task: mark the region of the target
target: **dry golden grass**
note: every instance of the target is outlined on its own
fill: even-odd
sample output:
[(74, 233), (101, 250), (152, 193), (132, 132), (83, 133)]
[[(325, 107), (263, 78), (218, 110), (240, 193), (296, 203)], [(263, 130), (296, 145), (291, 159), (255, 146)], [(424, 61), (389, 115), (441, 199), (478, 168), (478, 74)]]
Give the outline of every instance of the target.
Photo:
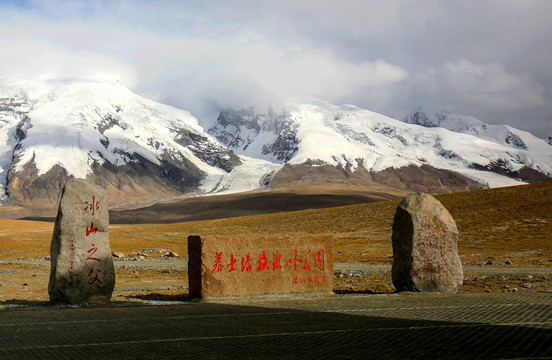
[[(148, 248), (168, 248), (186, 257), (187, 251), (187, 238), (189, 234), (236, 236), (245, 235), (271, 236), (275, 235), (298, 236), (307, 234), (332, 235), (334, 239), (335, 262), (355, 262), (388, 263), (392, 262), (391, 231), (393, 217), (398, 201), (381, 202), (333, 208), (193, 222), (169, 224), (115, 225), (110, 226), (111, 250), (127, 253)], [(437, 196), (456, 220), (460, 232), (459, 251), (465, 263), (477, 264), (490, 258), (497, 260), (509, 259), (517, 264), (552, 265), (552, 182), (531, 185), (456, 193)], [(49, 254), (49, 245), (53, 227), (53, 223), (10, 220), (0, 220), (0, 258), (45, 256)]]
[[(399, 200), (373, 203), (334, 208), (194, 222), (160, 225), (125, 225), (113, 226), (111, 236), (114, 246), (118, 246), (123, 251), (129, 251), (141, 244), (163, 244), (182, 253), (186, 252), (186, 239), (189, 234), (212, 235), (294, 235), (312, 234), (332, 235), (334, 239), (335, 261), (386, 263), (392, 262), (391, 233), (394, 213)], [(464, 262), (477, 264), (490, 258), (501, 260), (509, 259), (515, 263), (552, 265), (552, 182), (530, 185), (441, 195), (437, 197), (449, 210), (456, 220), (460, 233), (459, 250)]]
[[(127, 254), (147, 248), (170, 249), (187, 257), (187, 238), (189, 234), (235, 236), (272, 236), (276, 235), (301, 236), (306, 234), (321, 235), (332, 235), (334, 240), (334, 261), (342, 262), (392, 263), (391, 230), (393, 217), (398, 201), (385, 201), (374, 203), (325, 209), (172, 224), (113, 225), (109, 228), (112, 251), (121, 251)], [(437, 197), (449, 210), (455, 219), (460, 232), (459, 250), (463, 263), (478, 264), (492, 258), (495, 265), (510, 260), (515, 265), (543, 265), (552, 268), (552, 182), (516, 187), (466, 192), (443, 195)], [(159, 296), (165, 299), (182, 296), (186, 291), (186, 273), (174, 270), (131, 270), (117, 269), (117, 282), (119, 289), (114, 295), (115, 299), (131, 301)], [(0, 259), (44, 257), (48, 255), (54, 223), (11, 220), (0, 220)], [(0, 302), (48, 301), (47, 287), (49, 270), (44, 264), (12, 262), (0, 263)], [(488, 277), (474, 278), (471, 274), (464, 287), (465, 291), (509, 291), (513, 289), (527, 290), (523, 284), (531, 282), (531, 291), (550, 291), (552, 285), (547, 281), (513, 276), (506, 280)], [(350, 289), (357, 291), (379, 291), (377, 286), (391, 284), (390, 273), (376, 273), (367, 277), (355, 278), (335, 278), (334, 288), (338, 291)]]
[(51, 239), (54, 225), (53, 223), (32, 221), (10, 220), (1, 219), (0, 222), (0, 258), (29, 257), (45, 256), (49, 255)]

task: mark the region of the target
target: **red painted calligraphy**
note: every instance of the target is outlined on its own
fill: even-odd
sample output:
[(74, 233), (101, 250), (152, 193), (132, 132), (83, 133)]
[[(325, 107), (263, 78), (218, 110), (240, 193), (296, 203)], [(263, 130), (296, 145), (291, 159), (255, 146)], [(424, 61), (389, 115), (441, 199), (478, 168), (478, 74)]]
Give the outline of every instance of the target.
[(270, 269), (268, 265), (268, 261), (264, 249), (261, 256), (260, 254), (259, 261), (258, 259), (257, 264), (258, 266), (256, 271), (259, 272), (260, 272), (264, 269)]
[(234, 256), (232, 252), (231, 254), (231, 258), (230, 263), (226, 266), (230, 268), (228, 271), (228, 272), (232, 272), (235, 271), (234, 264), (236, 263), (236, 259), (235, 261)]
[(289, 265), (292, 264), (294, 265), (294, 270), (297, 271), (297, 255), (298, 253), (296, 249), (295, 251), (295, 255), (293, 260), (291, 259), (290, 258), (286, 264), (287, 267)]
[(74, 276), (74, 266), (75, 246), (75, 240), (73, 239), (71, 239), (71, 243), (70, 248), (71, 252), (70, 253), (70, 263), (69, 280), (69, 284), (72, 285)]
[(324, 270), (325, 268), (324, 249), (320, 249), (316, 254), (314, 264), (315, 262), (315, 266), (321, 270)]
[(94, 227), (94, 223), (92, 222), (90, 226), (91, 227), (86, 227), (86, 236), (90, 236), (88, 235), (93, 234), (97, 233), (98, 229), (97, 227)]
[(92, 215), (95, 215), (95, 211), (98, 210), (99, 210), (99, 203), (95, 198), (93, 195), (92, 202), (89, 203), (88, 201), (85, 202), (86, 206), (85, 205), (84, 211), (86, 211), (90, 210), (92, 213)]
[(276, 269), (280, 269), (282, 268), (281, 264), (281, 260), (282, 254), (279, 254), (277, 251), (276, 254), (273, 254), (274, 262), (273, 261), (272, 268), (274, 272)]
[[(100, 278), (101, 270), (97, 267), (94, 264), (90, 268), (89, 272), (87, 276), (88, 280), (88, 284), (92, 285), (97, 283), (98, 285), (104, 284)], [(94, 195), (91, 202), (85, 201), (85, 206), (84, 211), (90, 211), (93, 216), (95, 216), (95, 212), (100, 209), (99, 201), (96, 200)], [(98, 251), (98, 247), (92, 242), (89, 250), (87, 250), (88, 256), (86, 259), (92, 261), (92, 264), (96, 262), (101, 263), (101, 259), (94, 254)], [(95, 227), (93, 222), (91, 222), (90, 226), (85, 228), (85, 233), (86, 237), (98, 233), (98, 227)]]
[(213, 265), (213, 269), (212, 271), (213, 273), (218, 272), (222, 272), (223, 267), (222, 262), (222, 252), (216, 252), (215, 260), (215, 264)]
[[(89, 278), (88, 283), (92, 285), (92, 284), (96, 283), (103, 284), (103, 282), (99, 279), (98, 274), (99, 273), (101, 273), (101, 270), (97, 268), (93, 269), (90, 269), (90, 271), (88, 275), (87, 274), (87, 278)], [(91, 277), (94, 272), (94, 269), (97, 273), (92, 277)]]
[(250, 253), (246, 253), (246, 258), (242, 257), (241, 262), (241, 271), (244, 272), (244, 271), (249, 272), (252, 270)]
[(304, 263), (303, 270), (306, 270), (311, 271), (310, 266), (308, 263), (308, 261), (307, 257), (311, 252), (311, 251), (309, 248), (307, 255), (304, 259)]
[(98, 258), (93, 257), (94, 253), (99, 249), (96, 247), (95, 248), (95, 244), (92, 244), (93, 247), (87, 251), (90, 255), (88, 256), (86, 260), (92, 260), (100, 262), (102, 261)]
[[(293, 284), (320, 284), (326, 282), (326, 276), (318, 276), (316, 272), (325, 270), (325, 250), (321, 249), (315, 253), (312, 249), (307, 249), (304, 256), (300, 258), (300, 250), (294, 250), (293, 256), (288, 259), (285, 263), (285, 267), (289, 267), (291, 271), (297, 272), (291, 279)], [(283, 269), (282, 254), (278, 251), (272, 252), (272, 260), (270, 263), (265, 250), (261, 251), (256, 262), (256, 272), (261, 273), (265, 270), (270, 270), (271, 266), (273, 272)], [(231, 252), (229, 258), (223, 257), (223, 252), (216, 251), (214, 264), (212, 266), (212, 273), (223, 273), (226, 266), (228, 273), (237, 272), (237, 257)], [(253, 260), (251, 253), (247, 252), (245, 256), (241, 256), (241, 272), (252, 272), (252, 264)], [(314, 268), (311, 267), (314, 263)]]

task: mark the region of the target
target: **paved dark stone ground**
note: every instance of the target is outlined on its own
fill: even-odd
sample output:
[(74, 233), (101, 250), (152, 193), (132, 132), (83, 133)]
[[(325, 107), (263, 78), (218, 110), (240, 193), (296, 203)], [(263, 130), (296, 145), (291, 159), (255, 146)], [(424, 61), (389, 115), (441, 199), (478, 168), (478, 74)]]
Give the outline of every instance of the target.
[(270, 301), (258, 301), (247, 304), (180, 303), (154, 306), (119, 304), (101, 307), (59, 307), (28, 304), (0, 310), (0, 359), (78, 359), (87, 358), (110, 359), (278, 359), (319, 358), (428, 359), (552, 359), (552, 293), (481, 294), (466, 293), (454, 295), (408, 294), (377, 296), (337, 296), (332, 298)]

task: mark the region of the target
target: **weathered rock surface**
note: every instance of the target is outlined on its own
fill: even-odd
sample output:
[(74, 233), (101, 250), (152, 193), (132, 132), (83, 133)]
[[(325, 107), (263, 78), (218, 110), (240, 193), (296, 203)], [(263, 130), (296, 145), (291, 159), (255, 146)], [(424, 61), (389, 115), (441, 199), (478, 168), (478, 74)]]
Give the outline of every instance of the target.
[(398, 291), (414, 291), (455, 293), (463, 282), (463, 271), (458, 252), (458, 232), (455, 221), (447, 210), (440, 202), (429, 194), (408, 194), (397, 208), (394, 218), (392, 239), (394, 259), (392, 269), (393, 284)]
[(80, 304), (87, 303), (104, 303), (109, 302), (115, 285), (115, 274), (109, 242), (108, 228), (109, 224), (108, 206), (106, 193), (103, 188), (92, 185), (81, 179), (70, 179), (66, 184), (63, 190), (53, 234), (50, 251), (51, 257), (51, 269), (48, 290), (51, 302), (58, 303)]
[(188, 240), (188, 248), (189, 260), (188, 271), (190, 295), (199, 296), (206, 300), (210, 298), (223, 297), (295, 294), (315, 293), (329, 295), (333, 294), (333, 265), (332, 242), (330, 236), (307, 236), (296, 238), (285, 237), (249, 238), (208, 237), (190, 236)]

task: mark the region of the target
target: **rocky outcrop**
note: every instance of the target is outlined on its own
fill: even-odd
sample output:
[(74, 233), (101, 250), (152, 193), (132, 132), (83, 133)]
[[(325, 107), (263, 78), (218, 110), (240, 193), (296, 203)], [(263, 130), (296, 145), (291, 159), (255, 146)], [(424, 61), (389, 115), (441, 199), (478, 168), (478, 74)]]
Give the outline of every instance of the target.
[(49, 170), (46, 174), (39, 175), (34, 160), (22, 166), (21, 171), (16, 171), (12, 168), (8, 173), (8, 178), (6, 192), (8, 196), (7, 205), (29, 207), (41, 209), (54, 207), (58, 202), (61, 191), (69, 176), (63, 167), (56, 165)]
[(298, 125), (293, 120), (288, 118), (288, 114), (273, 112), (272, 107), (267, 115), (261, 114), (257, 114), (253, 108), (249, 108), (238, 110), (225, 110), (221, 112), (216, 123), (207, 131), (214, 136), (225, 145), (239, 152), (245, 152), (257, 137), (261, 134), (272, 140), (259, 145), (260, 151), (258, 155), (266, 156), (279, 162), (287, 162), (293, 158), (297, 151), (299, 142), (296, 137)]
[(234, 110), (230, 109), (221, 111), (217, 119), (217, 122), (207, 131), (212, 135), (216, 137), (220, 142), (233, 149), (246, 150), (247, 148), (259, 133), (261, 129), (259, 124), (262, 120), (263, 115), (256, 114), (254, 108), (246, 108), (248, 109)]
[(497, 159), (493, 161), (486, 165), (482, 165), (474, 163), (471, 164), (470, 167), (479, 170), (493, 172), (514, 179), (518, 179), (525, 182), (529, 183), (533, 183), (544, 182), (552, 181), (552, 177), (545, 174), (529, 167), (525, 166), (517, 170), (513, 170), (508, 166), (507, 162), (502, 159)]
[(186, 146), (197, 158), (214, 167), (220, 168), (228, 172), (229, 172), (235, 167), (241, 164), (241, 160), (239, 158), (233, 151), (210, 140), (205, 136), (200, 135), (187, 130), (179, 130), (174, 140), (181, 145)]
[(411, 165), (406, 167), (398, 168), (390, 168), (377, 172), (371, 172), (372, 181), (382, 184), (401, 190), (409, 192), (423, 192), (437, 194), (479, 189), (487, 187), (451, 170), (438, 169), (428, 165), (416, 166)]
[[(184, 159), (177, 164), (163, 159), (160, 164), (156, 164), (137, 154), (131, 155), (135, 161), (131, 161), (121, 166), (117, 166), (109, 162), (99, 163), (93, 163), (91, 167), (92, 170), (86, 179), (105, 188), (112, 204), (123, 204), (158, 198), (164, 198), (179, 195), (183, 193), (196, 191), (205, 174), (192, 163)], [(59, 201), (61, 190), (67, 181), (72, 178), (62, 166), (56, 165), (45, 174), (39, 175), (34, 161), (27, 163), (19, 172), (9, 171), (7, 191), (9, 196), (8, 205), (39, 209), (55, 207)]]

